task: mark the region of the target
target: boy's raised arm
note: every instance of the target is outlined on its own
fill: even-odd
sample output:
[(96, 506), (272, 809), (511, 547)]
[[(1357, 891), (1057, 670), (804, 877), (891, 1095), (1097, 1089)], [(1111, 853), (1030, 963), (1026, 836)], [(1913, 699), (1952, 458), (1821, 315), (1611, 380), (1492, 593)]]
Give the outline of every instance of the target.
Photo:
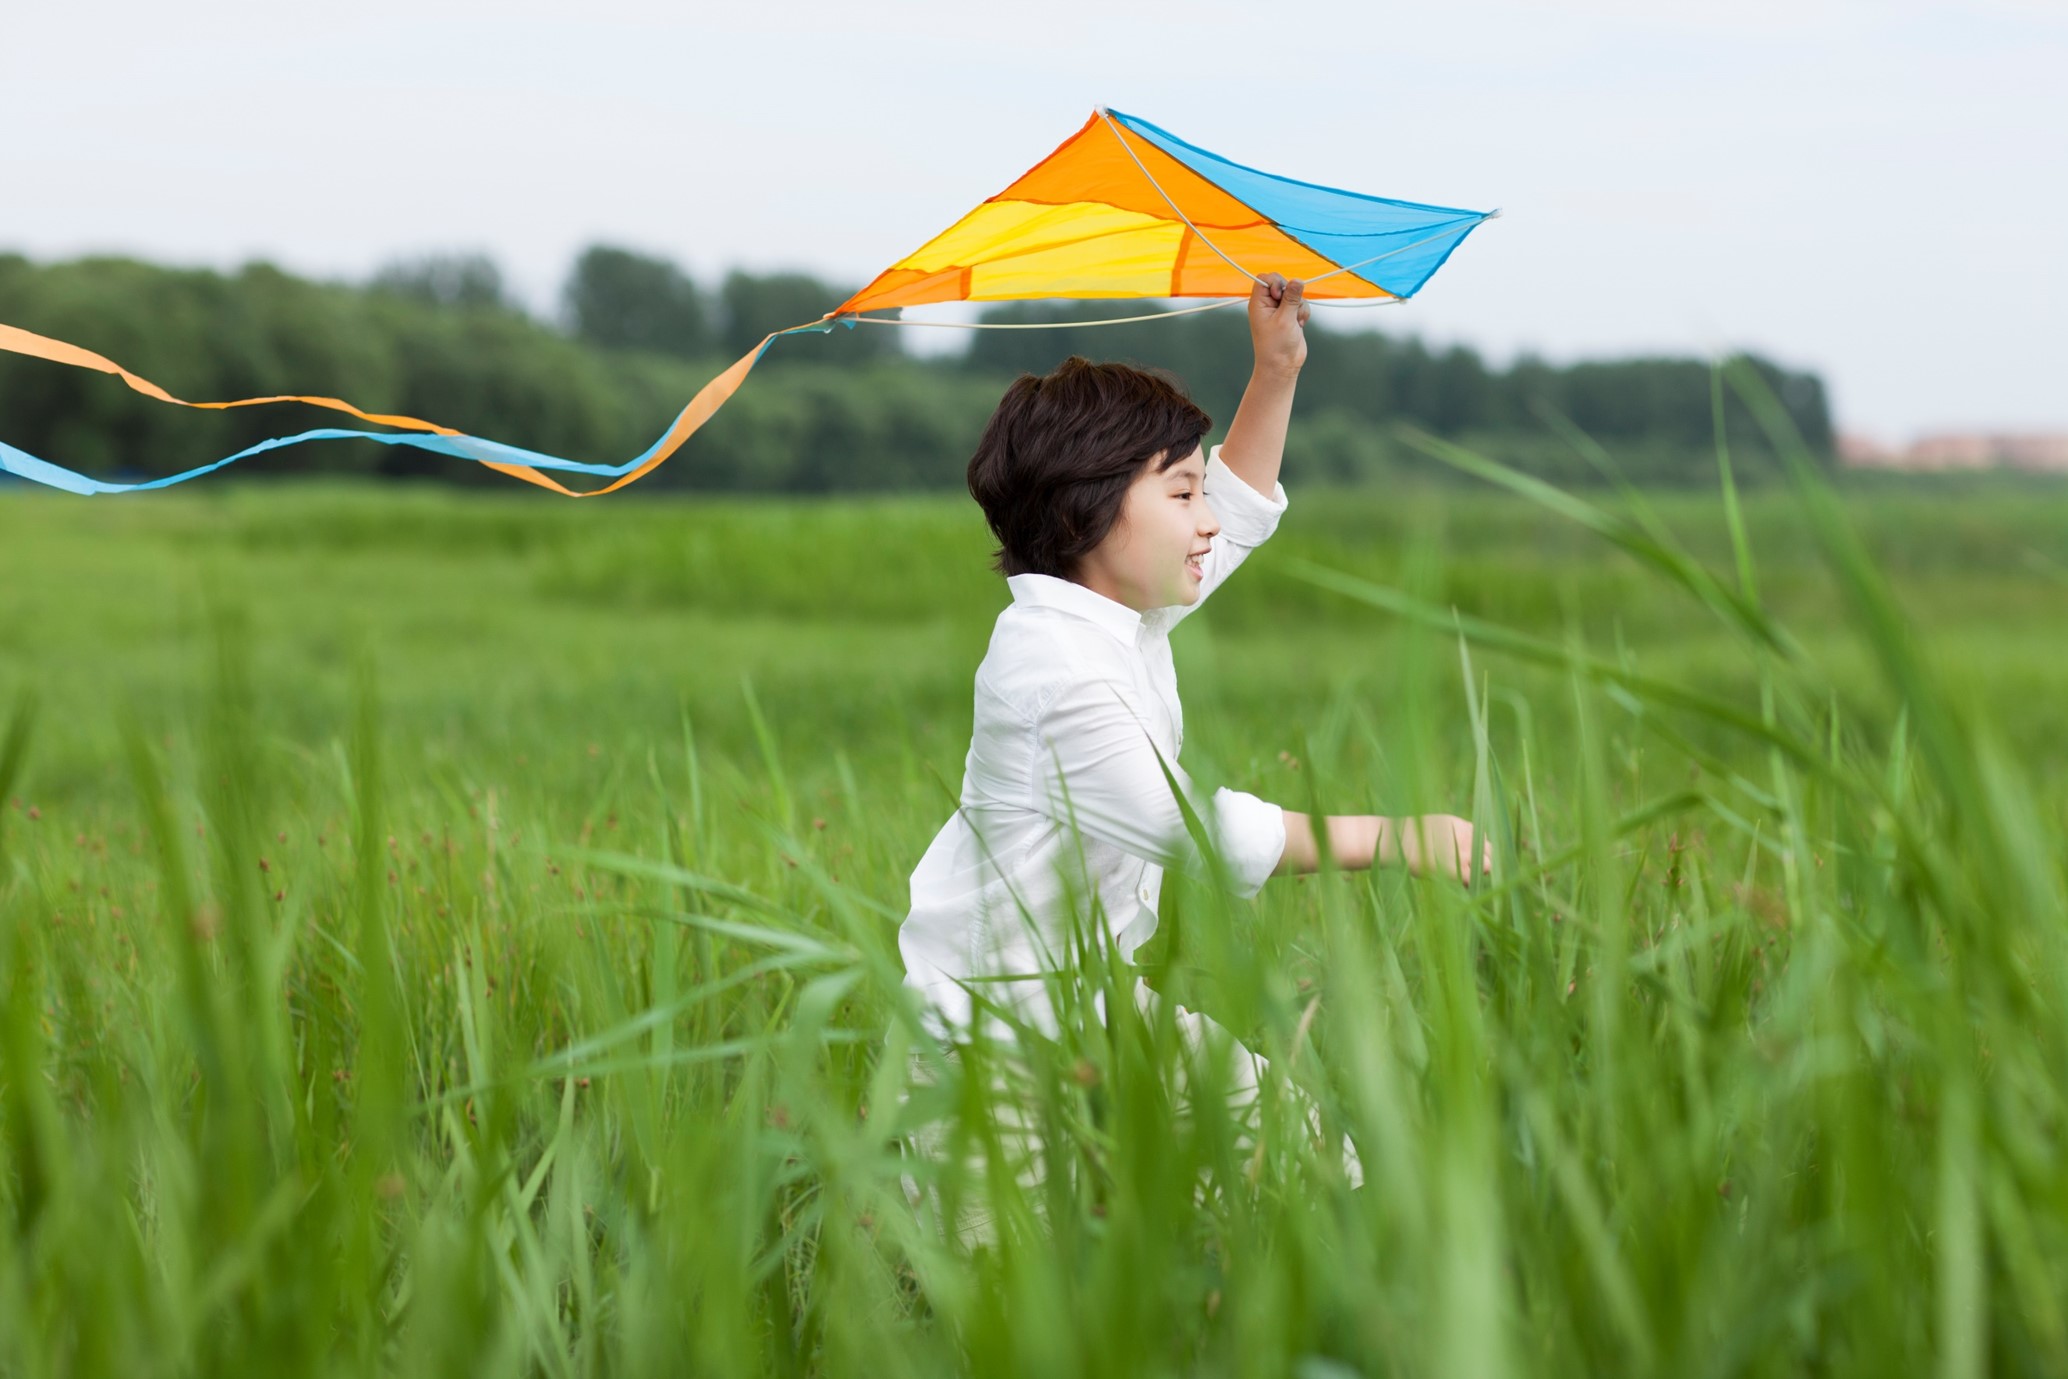
[(1311, 312), (1303, 297), (1304, 285), (1272, 272), (1253, 286), (1247, 309), (1254, 354), (1252, 375), (1219, 454), (1223, 462), (1254, 491), (1269, 495), (1278, 481), (1297, 378), (1308, 352), (1303, 329)]

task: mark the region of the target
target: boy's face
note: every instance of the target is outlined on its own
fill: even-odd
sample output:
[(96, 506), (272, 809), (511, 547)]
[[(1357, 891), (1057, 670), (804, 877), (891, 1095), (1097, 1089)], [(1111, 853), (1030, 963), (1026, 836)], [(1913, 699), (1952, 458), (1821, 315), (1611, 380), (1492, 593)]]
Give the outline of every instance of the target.
[(1082, 559), (1076, 581), (1137, 611), (1196, 602), (1200, 594), (1202, 560), (1221, 527), (1203, 493), (1205, 462), (1197, 446), (1189, 455), (1159, 472), (1152, 460), (1127, 490), (1120, 517), (1102, 542)]

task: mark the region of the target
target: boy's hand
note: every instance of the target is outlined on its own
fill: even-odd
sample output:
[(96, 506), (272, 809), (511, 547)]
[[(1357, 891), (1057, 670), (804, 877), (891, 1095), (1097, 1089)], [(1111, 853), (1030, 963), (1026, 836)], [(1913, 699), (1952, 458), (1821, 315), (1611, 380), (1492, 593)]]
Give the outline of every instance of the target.
[(1296, 376), (1306, 360), (1307, 346), (1303, 330), (1311, 310), (1304, 300), (1304, 284), (1297, 280), (1288, 281), (1278, 273), (1267, 273), (1253, 286), (1247, 309), (1257, 371), (1288, 378)]
[(1469, 820), (1455, 816), (1438, 814), (1399, 820), (1400, 834), (1397, 845), (1401, 859), (1414, 874), (1452, 876), (1470, 886), (1479, 875), (1492, 871), (1492, 842), (1478, 840)]
[(1247, 306), (1256, 366), (1221, 448), (1221, 458), (1243, 483), (1259, 494), (1274, 494), (1280, 472), (1298, 374), (1308, 355), (1303, 329), (1309, 314), (1302, 284), (1272, 272), (1254, 284)]

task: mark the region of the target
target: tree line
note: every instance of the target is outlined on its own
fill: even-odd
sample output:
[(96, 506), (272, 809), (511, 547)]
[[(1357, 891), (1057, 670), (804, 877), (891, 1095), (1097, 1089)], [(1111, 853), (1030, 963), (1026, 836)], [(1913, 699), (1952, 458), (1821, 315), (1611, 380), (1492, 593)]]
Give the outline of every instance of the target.
[[(410, 414), (568, 458), (617, 463), (646, 447), (700, 385), (770, 331), (819, 317), (853, 290), (805, 275), (734, 272), (707, 286), (662, 258), (598, 245), (579, 255), (564, 286), (557, 320), (540, 320), (516, 303), (495, 263), (481, 256), (443, 255), (394, 262), (363, 285), (312, 281), (259, 262), (227, 274), (104, 257), (45, 264), (0, 254), (0, 321), (93, 348), (188, 399), (303, 393), (343, 397), (371, 410)], [(759, 376), (642, 489), (819, 492), (958, 487), (972, 445), (1008, 379), (1076, 353), (1153, 365), (1175, 372), (1222, 426), (1231, 417), (1249, 368), (1248, 342), (1240, 306), (1148, 324), (974, 331), (964, 352), (914, 357), (895, 328), (864, 327), (785, 337), (764, 358)], [(1301, 387), (1290, 471), (1310, 479), (1368, 483), (1430, 469), (1398, 437), (1401, 422), (1465, 442), (1536, 473), (1582, 483), (1597, 472), (1548, 420), (1563, 417), (1603, 445), (1628, 477), (1647, 482), (1711, 482), (1715, 469), (1710, 366), (1699, 359), (1638, 358), (1558, 366), (1525, 357), (1501, 369), (1466, 347), (1437, 348), (1384, 330), (1318, 331)], [(198, 465), (293, 428), (339, 425), (335, 414), (288, 406), (202, 414), (153, 402), (98, 374), (0, 355), (0, 441), (100, 477), (159, 475)], [(264, 455), (241, 463), (242, 473), (367, 473), (503, 483), (479, 466), (350, 441)], [(1755, 360), (1815, 452), (1829, 455), (1832, 423), (1818, 376)], [(1001, 304), (981, 318), (994, 324), (1099, 320), (1142, 313), (1143, 303)], [(1749, 417), (1732, 402), (1724, 418), (1741, 474), (1755, 479), (1773, 463)]]

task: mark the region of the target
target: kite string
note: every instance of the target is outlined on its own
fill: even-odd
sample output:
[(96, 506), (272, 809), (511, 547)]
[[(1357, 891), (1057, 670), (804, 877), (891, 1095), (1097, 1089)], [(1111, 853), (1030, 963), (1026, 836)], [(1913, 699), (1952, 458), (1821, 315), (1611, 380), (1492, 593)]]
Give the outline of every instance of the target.
[(1124, 317), (1073, 321), (1024, 322), (973, 322), (938, 320), (919, 320), (884, 317), (854, 316), (840, 319), (858, 324), (979, 330), (1029, 330), (1117, 325), (1144, 322), (1216, 310), (1248, 300), (1244, 298), (1225, 298), (1198, 305)]
[[(935, 328), (969, 330), (1033, 330), (1095, 327), (1148, 322), (1216, 310), (1239, 303), (1247, 303), (1247, 298), (1231, 297), (1193, 306), (1124, 317), (1064, 321), (1012, 322), (962, 321), (859, 316), (839, 318), (842, 323), (919, 328)], [(1350, 309), (1359, 309), (1403, 305), (1406, 299), (1389, 296), (1367, 301), (1316, 301), (1308, 305)]]
[[(1219, 309), (1245, 298), (1226, 298), (1199, 305), (1116, 318), (1069, 321), (1031, 322), (967, 322), (873, 317), (858, 315), (828, 318), (844, 323), (975, 330), (1028, 330), (1088, 327), (1140, 323)], [(1499, 213), (1493, 211), (1476, 217), (1462, 229), (1455, 224), (1416, 241), (1307, 279), (1309, 283), (1370, 265), (1456, 233), (1463, 233)], [(1389, 291), (1385, 297), (1367, 301), (1307, 300), (1309, 306), (1339, 309), (1361, 309), (1404, 304), (1407, 299)], [(1230, 259), (1230, 263), (1256, 281), (1263, 281)], [(1222, 252), (1202, 235), (1198, 236), (1218, 253)]]
[[(1096, 327), (1147, 322), (1217, 310), (1241, 302), (1247, 302), (1248, 298), (1230, 297), (1197, 305), (1123, 317), (1065, 321), (1005, 322), (933, 320), (855, 315), (831, 318), (837, 323), (970, 330), (1031, 330)], [(1306, 305), (1336, 309), (1363, 309), (1404, 305), (1407, 299), (1390, 294), (1381, 298), (1360, 301), (1310, 300)]]

